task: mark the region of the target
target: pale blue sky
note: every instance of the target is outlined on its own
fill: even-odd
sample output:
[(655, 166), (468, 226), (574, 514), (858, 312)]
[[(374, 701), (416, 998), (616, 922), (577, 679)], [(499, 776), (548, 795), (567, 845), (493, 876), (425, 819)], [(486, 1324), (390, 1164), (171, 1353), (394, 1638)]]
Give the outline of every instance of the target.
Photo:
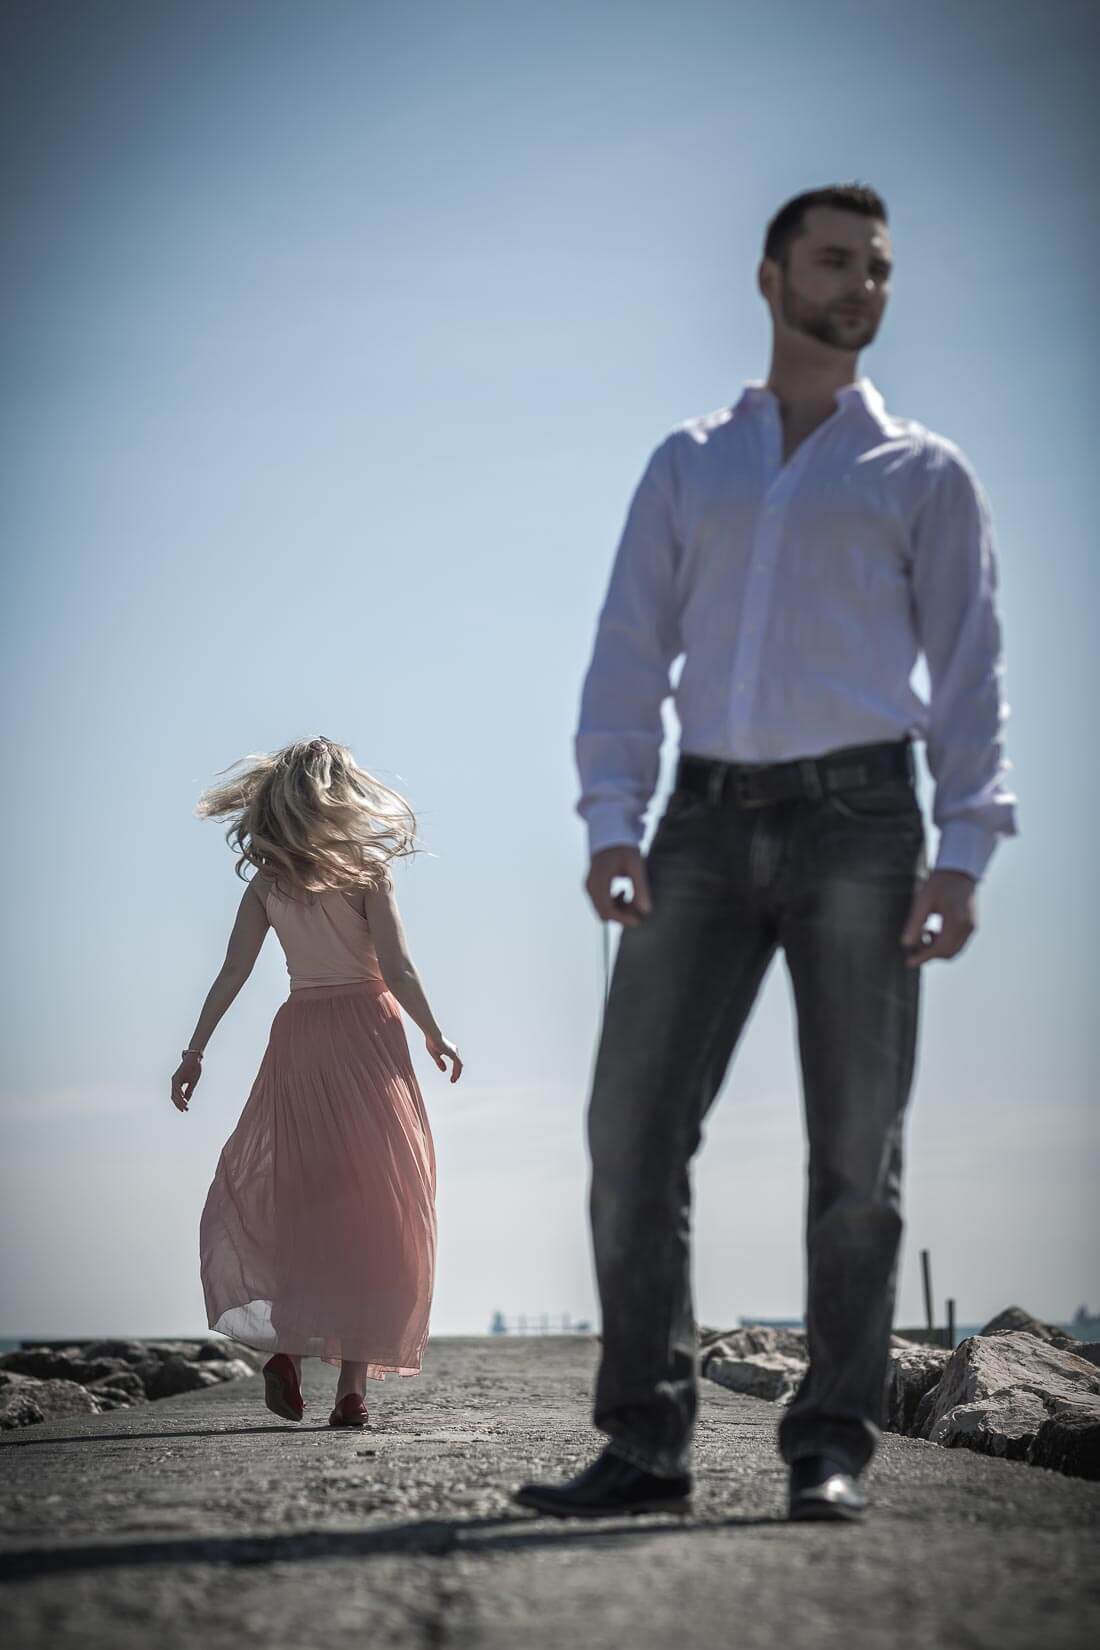
[[(892, 307), (864, 366), (894, 411), (921, 419), (965, 448), (991, 496), (1000, 541), (1012, 760), (1024, 835), (996, 856), (982, 898), (982, 928), (965, 959), (930, 971), (909, 1141), (909, 1199), (900, 1316), (920, 1317), (918, 1248), (932, 1248), (937, 1291), (974, 1322), (1013, 1300), (1056, 1318), (1100, 1295), (1096, 1220), (1095, 739), (1091, 652), (1097, 603), (1095, 413), (1095, 6), (991, 0), (560, 4), (137, 3), (9, 6), (3, 82), (7, 292), (3, 311), (8, 795), (0, 1235), (7, 1262), (0, 1335), (188, 1331), (202, 1325), (196, 1223), (217, 1155), (246, 1098), (286, 977), (275, 937), (212, 1043), (190, 1116), (169, 1107), (167, 1080), (219, 962), (240, 891), (219, 826), (192, 817), (200, 789), (238, 756), (322, 730), (412, 799), (429, 853), (398, 882), (413, 950), (440, 1018), (469, 1064), (452, 1090), (413, 1044), (440, 1152), (440, 1261), (434, 1328), (480, 1331), (493, 1311), (592, 1315), (582, 1114), (600, 1007), (600, 933), (579, 892), (584, 863), (570, 750), (579, 688), (626, 500), (652, 447), (681, 418), (724, 404), (767, 369), (768, 327), (753, 277), (766, 218), (800, 188), (858, 176), (888, 199), (897, 271)], [(697, 1174), (697, 1309), (706, 1322), (801, 1312), (802, 1141), (788, 987), (777, 963), (712, 1120)]]

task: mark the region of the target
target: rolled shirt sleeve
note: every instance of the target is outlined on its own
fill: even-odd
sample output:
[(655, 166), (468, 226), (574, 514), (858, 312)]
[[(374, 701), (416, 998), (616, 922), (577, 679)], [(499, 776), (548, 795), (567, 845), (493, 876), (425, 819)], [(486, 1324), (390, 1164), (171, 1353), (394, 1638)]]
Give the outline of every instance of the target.
[(583, 685), (574, 752), (582, 791), (576, 809), (587, 825), (590, 855), (612, 845), (639, 844), (643, 833), (643, 815), (657, 785), (662, 734), (661, 705), (670, 692), (670, 669), (681, 648), (676, 583), (679, 552), (674, 509), (674, 488), (669, 439), (654, 452), (634, 494), (615, 557), (607, 594), (599, 616), (591, 661)]
[(1001, 630), (997, 608), (997, 565), (990, 508), (983, 489), (966, 459), (952, 443), (938, 439), (932, 453), (932, 483), (914, 523), (912, 581), (916, 634), (928, 664), (931, 687), (926, 736), (927, 761), (935, 784), (933, 819), (941, 833), (936, 866), (981, 877), (1000, 837), (1016, 835), (1015, 797), (1004, 787), (1005, 762), (1002, 735), (1009, 708), (1004, 701)]

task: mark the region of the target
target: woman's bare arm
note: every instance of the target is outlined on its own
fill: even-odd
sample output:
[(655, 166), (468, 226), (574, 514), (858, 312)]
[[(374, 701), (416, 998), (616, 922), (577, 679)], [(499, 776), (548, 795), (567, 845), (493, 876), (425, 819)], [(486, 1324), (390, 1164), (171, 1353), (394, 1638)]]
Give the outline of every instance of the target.
[(187, 1046), (202, 1053), (214, 1030), (251, 973), (269, 928), (269, 923), (260, 893), (250, 883), (242, 896), (228, 944), (225, 959), (203, 1005), (194, 1033)]
[(250, 883), (242, 896), (228, 944), (225, 960), (207, 995), (185, 1054), (173, 1075), (171, 1083), (171, 1099), (178, 1110), (187, 1111), (190, 1097), (201, 1076), (201, 1055), (212, 1033), (250, 975), (269, 927), (261, 889)]
[(456, 1082), (462, 1071), (462, 1062), (454, 1046), (446, 1039), (434, 1017), (410, 953), (392, 885), (367, 891), (364, 898), (364, 913), (371, 929), (381, 973), (387, 988), (425, 1036), (427, 1049), (439, 1069), (446, 1071), (445, 1057), (452, 1060), (451, 1082)]

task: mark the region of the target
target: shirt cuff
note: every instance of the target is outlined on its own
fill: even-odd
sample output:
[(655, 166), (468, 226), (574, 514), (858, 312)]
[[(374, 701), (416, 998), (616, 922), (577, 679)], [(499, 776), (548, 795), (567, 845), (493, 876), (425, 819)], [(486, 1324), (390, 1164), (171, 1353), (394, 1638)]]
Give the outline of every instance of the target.
[(633, 819), (633, 809), (615, 802), (599, 802), (586, 809), (585, 817), (587, 826), (590, 857), (607, 848), (614, 846), (638, 846), (641, 840), (640, 824)]
[(970, 820), (958, 819), (946, 821), (942, 828), (935, 866), (936, 870), (952, 870), (965, 873), (980, 881), (997, 844), (998, 834)]

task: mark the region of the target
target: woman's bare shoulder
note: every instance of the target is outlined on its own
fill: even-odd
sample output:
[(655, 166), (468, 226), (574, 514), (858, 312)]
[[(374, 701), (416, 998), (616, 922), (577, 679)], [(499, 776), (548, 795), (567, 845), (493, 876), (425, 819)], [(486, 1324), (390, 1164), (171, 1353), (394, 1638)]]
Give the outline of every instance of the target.
[(387, 871), (376, 884), (363, 890), (363, 902), (365, 913), (369, 917), (373, 913), (396, 912), (397, 906), (395, 889), (390, 875)]
[(268, 894), (275, 888), (276, 882), (275, 876), (261, 869), (249, 879), (248, 888), (265, 908)]
[(392, 871), (387, 864), (372, 869), (372, 881), (364, 887), (368, 897), (379, 897), (392, 899), (394, 895), (394, 883)]

